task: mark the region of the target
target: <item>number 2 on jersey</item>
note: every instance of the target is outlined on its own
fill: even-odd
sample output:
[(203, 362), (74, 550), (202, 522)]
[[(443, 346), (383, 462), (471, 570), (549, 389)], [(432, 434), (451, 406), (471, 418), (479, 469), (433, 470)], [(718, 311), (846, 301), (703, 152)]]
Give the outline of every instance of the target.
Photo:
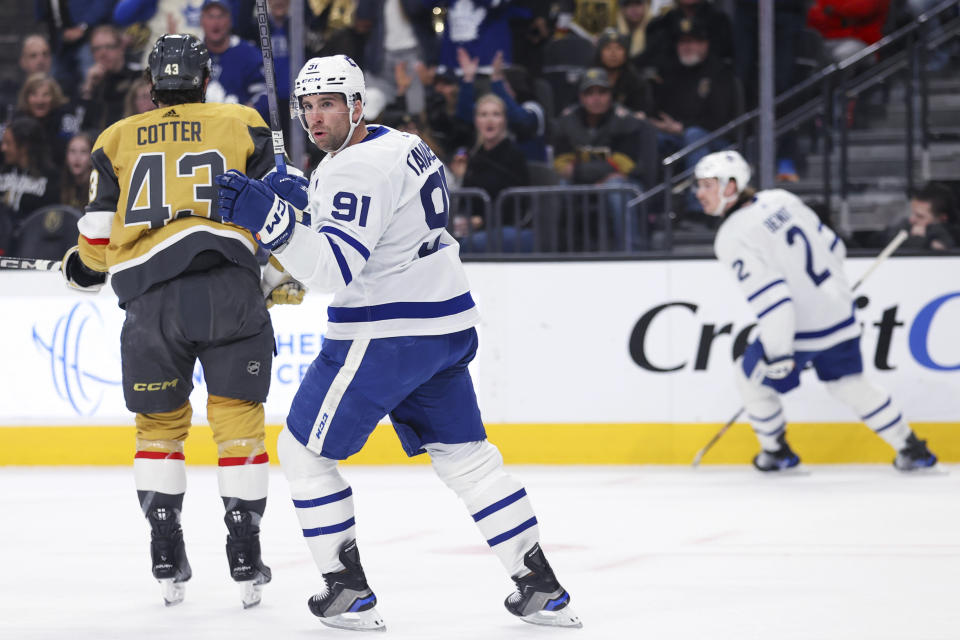
[(813, 267), (813, 261), (812, 250), (808, 239), (802, 230), (797, 226), (792, 226), (787, 230), (786, 237), (786, 241), (788, 245), (793, 245), (795, 237), (799, 236), (803, 241), (805, 248), (805, 256), (806, 260), (805, 267), (807, 273), (816, 286), (820, 286), (831, 274), (830, 270), (826, 269), (818, 274)]

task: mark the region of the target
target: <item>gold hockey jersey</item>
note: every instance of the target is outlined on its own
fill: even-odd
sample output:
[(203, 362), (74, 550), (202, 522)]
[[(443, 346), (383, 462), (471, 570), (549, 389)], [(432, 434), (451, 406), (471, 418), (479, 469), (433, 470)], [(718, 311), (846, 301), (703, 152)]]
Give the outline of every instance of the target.
[(255, 238), (246, 230), (222, 221), (217, 212), (217, 188), (213, 177), (233, 168), (259, 179), (275, 166), (270, 131), (260, 115), (251, 108), (235, 104), (189, 103), (160, 108), (121, 120), (101, 133), (92, 151), (93, 169), (90, 180), (90, 202), (78, 225), (81, 260), (92, 269), (109, 272), (121, 305), (158, 283), (169, 280), (186, 270), (197, 255), (206, 251), (216, 251), (230, 261), (248, 267), (259, 277)]

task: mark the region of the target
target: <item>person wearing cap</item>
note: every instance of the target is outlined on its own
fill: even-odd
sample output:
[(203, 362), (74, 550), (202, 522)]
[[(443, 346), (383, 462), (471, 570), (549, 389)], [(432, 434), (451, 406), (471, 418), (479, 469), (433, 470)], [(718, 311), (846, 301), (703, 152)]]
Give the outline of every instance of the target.
[[(652, 186), (657, 179), (657, 145), (655, 129), (645, 121), (634, 117), (629, 110), (613, 101), (612, 87), (607, 72), (601, 68), (591, 68), (584, 73), (579, 83), (579, 102), (565, 109), (557, 120), (554, 141), (555, 156), (554, 167), (563, 180), (571, 184), (622, 184), (639, 188)], [(619, 231), (624, 218), (622, 193), (611, 194), (608, 204), (615, 244), (622, 239)]]
[[(713, 55), (709, 38), (707, 24), (696, 19), (678, 21), (674, 54), (659, 65), (654, 85), (655, 111), (650, 121), (659, 131), (660, 154), (664, 157), (698, 141), (738, 116), (742, 110), (739, 82), (730, 65)], [(691, 168), (704, 156), (727, 146), (725, 141), (715, 141), (689, 154), (685, 160), (685, 168)], [(689, 210), (697, 211), (700, 207), (691, 196), (687, 204)]]
[(204, 0), (200, 19), (204, 43), (209, 51), (212, 67), (210, 84), (207, 90), (207, 100), (211, 102), (244, 104), (255, 108), (265, 120), (269, 120), (262, 55), (258, 47), (232, 34), (232, 17), (230, 4), (223, 0)]
[(672, 57), (678, 35), (682, 32), (681, 23), (685, 21), (696, 21), (704, 26), (704, 31), (714, 55), (722, 60), (729, 61), (733, 59), (734, 49), (731, 20), (727, 14), (715, 7), (713, 3), (706, 0), (677, 0), (674, 8), (651, 20), (647, 27), (646, 35), (649, 59), (653, 65), (657, 66)]
[(605, 68), (612, 87), (614, 101), (626, 107), (638, 115), (644, 116), (652, 111), (653, 103), (652, 89), (649, 84), (629, 60), (627, 38), (621, 35), (616, 28), (611, 27), (603, 31), (598, 38), (595, 66)]

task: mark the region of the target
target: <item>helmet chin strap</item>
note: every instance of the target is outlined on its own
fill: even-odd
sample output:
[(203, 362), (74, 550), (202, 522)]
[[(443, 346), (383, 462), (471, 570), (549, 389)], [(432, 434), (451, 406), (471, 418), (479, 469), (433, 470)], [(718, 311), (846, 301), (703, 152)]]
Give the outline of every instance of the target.
[(718, 199), (717, 205), (713, 211), (708, 213), (709, 215), (716, 216), (722, 216), (725, 212), (727, 205), (736, 201), (740, 193), (736, 192), (731, 196), (724, 196), (723, 193), (726, 189), (727, 185), (720, 186), (718, 179), (717, 189)]
[(348, 111), (350, 123), (350, 128), (345, 139), (338, 149), (331, 153), (336, 154), (343, 150), (349, 143), (357, 126), (363, 118), (362, 110), (360, 116), (355, 123), (352, 118), (352, 113), (356, 103), (355, 97), (348, 100), (349, 102)]

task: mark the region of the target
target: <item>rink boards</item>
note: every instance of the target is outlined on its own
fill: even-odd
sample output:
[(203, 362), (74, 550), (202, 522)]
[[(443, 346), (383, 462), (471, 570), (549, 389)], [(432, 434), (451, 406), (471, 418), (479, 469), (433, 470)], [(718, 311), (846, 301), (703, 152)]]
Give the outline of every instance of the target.
[[(730, 276), (713, 260), (467, 264), (473, 295), (481, 309), (480, 348), (471, 370), (491, 440), (500, 446), (508, 463), (685, 464), (740, 406), (731, 375), (733, 356), (751, 337), (751, 314)], [(120, 385), (119, 334), (124, 317), (110, 291), (88, 296), (67, 290), (56, 273), (7, 272), (0, 274), (2, 385), (0, 408), (0, 464), (128, 464), (134, 452), (132, 417), (124, 406)], [(895, 395), (916, 430), (945, 461), (960, 461), (960, 337), (960, 258), (893, 258), (876, 271), (861, 290), (866, 299), (857, 317), (864, 327), (862, 347), (866, 372)], [(784, 397), (792, 443), (806, 462), (889, 462), (893, 453), (830, 396), (808, 371), (803, 386)], [(277, 344), (267, 411), (271, 448), (301, 376), (320, 349), (329, 297), (311, 293), (300, 307), (275, 307), (272, 312)], [(205, 426), (205, 386), (198, 366), (192, 398), (196, 427), (186, 446), (188, 463), (215, 464), (215, 447)], [(704, 463), (742, 463), (750, 459), (757, 446), (746, 425), (737, 425), (706, 458)], [(355, 463), (402, 463), (407, 461), (388, 425), (381, 425)], [(847, 275), (852, 282), (870, 266), (871, 259), (850, 259)]]

